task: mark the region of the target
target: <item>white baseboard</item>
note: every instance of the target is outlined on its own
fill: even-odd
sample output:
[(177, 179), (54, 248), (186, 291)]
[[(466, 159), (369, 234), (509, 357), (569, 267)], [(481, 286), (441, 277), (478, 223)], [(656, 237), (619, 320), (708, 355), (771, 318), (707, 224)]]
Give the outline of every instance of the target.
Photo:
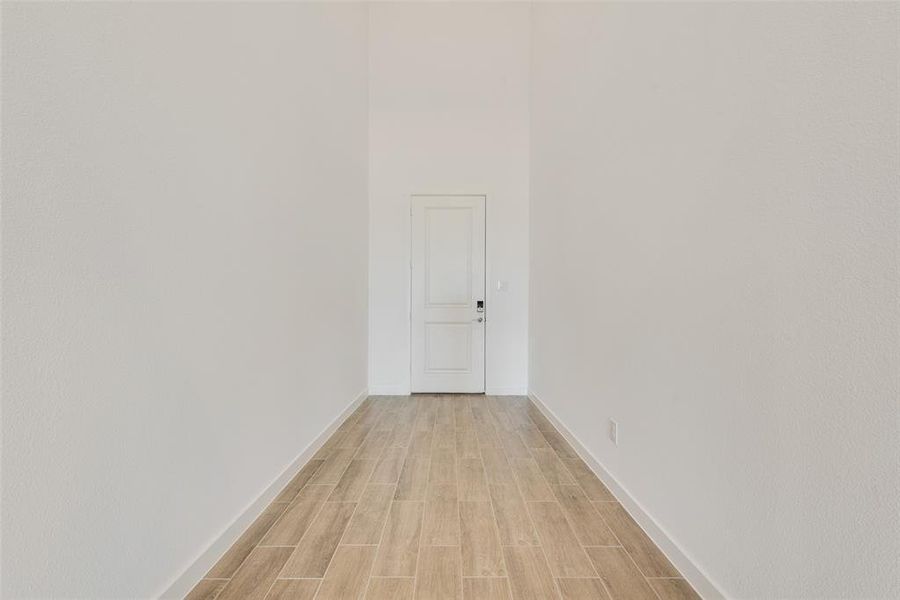
[(368, 390), (363, 390), (322, 432), (316, 439), (312, 441), (274, 481), (201, 553), (199, 557), (160, 594), (158, 598), (177, 600), (184, 598), (195, 585), (236, 541), (240, 536), (287, 484), (312, 457), (341, 425), (369, 395)]
[(563, 436), (582, 459), (609, 489), (625, 509), (704, 600), (724, 600), (725, 596), (720, 589), (695, 563), (641, 505), (606, 469), (587, 449), (583, 443), (562, 423), (532, 389), (527, 394), (535, 405)]
[(406, 396), (410, 395), (410, 389), (408, 385), (400, 384), (387, 384), (381, 385), (377, 384), (369, 385), (369, 395), (376, 395), (383, 396), (381, 395), (394, 396)]
[[(369, 394), (375, 396), (407, 396), (411, 394), (410, 386), (403, 384), (386, 384), (382, 385), (376, 384), (369, 385)], [(502, 396), (525, 396), (529, 393), (526, 387), (503, 387), (497, 386), (495, 387), (486, 387), (485, 392), (486, 395)]]
[(528, 392), (527, 387), (505, 387), (495, 386), (493, 387), (487, 387), (485, 391), (485, 395), (500, 396), (526, 396)]

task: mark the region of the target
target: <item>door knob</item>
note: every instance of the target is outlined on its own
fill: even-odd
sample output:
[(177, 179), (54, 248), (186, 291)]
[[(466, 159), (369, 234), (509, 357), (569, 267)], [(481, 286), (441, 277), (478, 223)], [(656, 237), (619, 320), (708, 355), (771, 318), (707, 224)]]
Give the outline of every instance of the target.
[(484, 321), (484, 318), (482, 317), (478, 317), (477, 319), (473, 319), (473, 321), (478, 322), (480, 323)]

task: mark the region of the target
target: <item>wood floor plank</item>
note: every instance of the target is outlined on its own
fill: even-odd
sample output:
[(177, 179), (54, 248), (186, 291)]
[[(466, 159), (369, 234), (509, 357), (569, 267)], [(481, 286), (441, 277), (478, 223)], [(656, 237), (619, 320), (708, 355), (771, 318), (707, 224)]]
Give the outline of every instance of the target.
[(358, 503), (357, 508), (350, 521), (341, 540), (341, 544), (378, 544), (396, 487), (390, 484), (368, 484)]
[(349, 428), (349, 425), (346, 430), (340, 428), (331, 435), (314, 455), (311, 460), (326, 460), (339, 445)]
[(430, 429), (426, 430), (415, 430), (408, 447), (407, 456), (423, 456), (430, 457), (432, 451), (433, 437), (433, 431)]
[(426, 502), (423, 523), (422, 544), (426, 546), (439, 546), (460, 545), (460, 528), (458, 502), (454, 499), (442, 499), (430, 500)]
[(423, 547), (421, 551), (418, 569), (416, 575), (416, 600), (456, 600), (462, 598), (462, 583), (460, 575), (460, 561), (458, 547)]
[(436, 425), (434, 430), (433, 447), (436, 448), (455, 448), (456, 442), (455, 430), (452, 424), (446, 424), (444, 425)]
[(532, 546), (504, 546), (503, 551), (509, 575), (510, 586), (514, 600), (547, 600), (560, 598), (555, 583), (540, 547)]
[(616, 501), (615, 497), (609, 490), (586, 465), (581, 459), (565, 459), (564, 457), (563, 462), (591, 501)]
[(490, 422), (491, 417), (483, 399), (479, 399), (477, 400), (473, 400), (470, 404), (470, 409), (473, 415), (476, 425)]
[(216, 563), (205, 576), (209, 578), (230, 578), (273, 525), (284, 512), (288, 505), (283, 503), (272, 503), (262, 513)]
[(453, 402), (451, 398), (447, 397), (440, 397), (436, 405), (435, 427), (438, 428), (448, 427), (453, 428), (454, 426), (452, 404)]
[(356, 459), (378, 459), (387, 444), (390, 432), (376, 429), (370, 432), (358, 450), (355, 456)]
[(434, 483), (451, 483), (455, 485), (457, 482), (457, 477), (455, 457), (455, 449), (451, 447), (442, 447), (433, 449), (430, 469), (429, 482)]
[(360, 418), (368, 408), (364, 405), (360, 405), (355, 412), (340, 425), (337, 431), (341, 433), (347, 433), (356, 425), (357, 425)]
[(463, 458), (458, 460), (458, 476), (459, 498), (464, 501), (478, 501), (489, 500), (489, 495), (483, 465), (480, 457), (475, 458)]
[[(535, 427), (527, 413), (524, 409), (518, 409), (514, 411), (509, 411), (510, 416), (516, 431), (521, 435), (522, 433), (522, 428)], [(527, 441), (523, 438), (527, 447), (532, 447)], [(541, 444), (534, 447), (543, 447), (543, 444)], [(542, 441), (546, 444), (546, 439)]]
[(500, 542), (496, 529), (492, 507), (490, 502), (459, 502), (459, 516), (461, 531), (462, 574), (466, 576), (504, 576), (506, 572), (503, 561)]
[(273, 548), (257, 547), (249, 555), (217, 598), (217, 600), (263, 600), (271, 585), (291, 554), (293, 548)]
[(426, 501), (459, 501), (457, 485), (452, 483), (437, 483), (429, 482), (426, 497)]
[(397, 425), (398, 424), (397, 411), (394, 407), (389, 407), (383, 411), (373, 429), (377, 431), (382, 431), (386, 433), (388, 438)]
[(365, 593), (376, 550), (376, 546), (342, 546), (337, 549), (329, 566), (315, 600), (340, 600), (361, 598)]
[(415, 424), (417, 416), (417, 407), (414, 402), (411, 404), (404, 404), (398, 411), (398, 422), (403, 425), (407, 425), (411, 427)]
[(492, 447), (482, 447), (481, 450), (482, 459), (486, 477), (489, 483), (514, 483), (510, 464), (507, 459), (505, 454), (501, 449)]
[(580, 486), (574, 485), (554, 485), (552, 489), (575, 533), (582, 545), (603, 546), (619, 546), (619, 541), (608, 527), (598, 511), (586, 496)]
[(338, 448), (358, 449), (369, 434), (372, 428), (372, 425), (354, 425), (342, 438), (338, 445)]
[(504, 577), (463, 577), (463, 596), (464, 600), (509, 600), (511, 597), (508, 578)]
[(560, 458), (579, 458), (577, 454), (565, 440), (563, 436), (551, 426), (551, 430), (545, 431), (541, 430), (548, 443)]
[(494, 423), (498, 430), (502, 430), (509, 431), (514, 429), (514, 425), (506, 411), (502, 409), (491, 409), (490, 413), (493, 419)]
[(415, 579), (412, 577), (372, 577), (369, 584), (366, 600), (413, 600), (414, 596)]
[(319, 579), (282, 579), (274, 582), (265, 600), (313, 600), (321, 582)]
[(502, 448), (502, 443), (496, 429), (492, 423), (489, 422), (484, 424), (480, 423), (476, 424), (475, 430), (476, 434), (476, 438), (480, 448)]
[(480, 452), (476, 434), (474, 429), (459, 429), (455, 431), (456, 450), (458, 459), (480, 458)]
[(265, 546), (292, 546), (298, 544), (327, 498), (333, 490), (334, 486), (311, 484), (304, 488), (259, 543)]
[(510, 419), (517, 430), (523, 426), (531, 426), (532, 424), (531, 420), (528, 414), (527, 408), (524, 406), (507, 406), (507, 414), (509, 415)]
[(406, 502), (394, 501), (391, 506), (389, 516), (378, 551), (373, 575), (382, 576), (415, 576), (416, 562), (419, 550), (419, 545), (423, 516), (424, 502)]
[(336, 448), (329, 456), (312, 477), (309, 482), (311, 484), (337, 484), (347, 467), (350, 463), (355, 452), (355, 448)]
[(527, 411), (530, 418), (534, 424), (542, 433), (550, 431), (555, 432), (555, 429), (548, 419), (536, 407), (532, 406)]
[(384, 452), (378, 461), (370, 479), (370, 483), (397, 483), (401, 472), (406, 455), (406, 450), (402, 447), (389, 447)]
[(515, 458), (510, 461), (513, 474), (518, 484), (524, 499), (530, 502), (551, 501), (555, 501), (555, 497), (539, 467), (534, 459), (530, 458), (525, 459), (519, 458)]
[(680, 574), (619, 503), (607, 502), (599, 502), (594, 504), (609, 527), (633, 559), (642, 573), (648, 577), (680, 577)]
[[(434, 428), (436, 417), (435, 411), (426, 405), (420, 407), (420, 409), (416, 416), (416, 420), (414, 426), (415, 432), (426, 431), (431, 432)], [(423, 399), (422, 402), (427, 402), (427, 399)]]
[(612, 547), (591, 547), (586, 549), (590, 558), (613, 600), (625, 599), (632, 600), (657, 600), (656, 595), (624, 549)]
[(426, 456), (418, 456), (408, 455), (405, 461), (401, 472), (396, 490), (395, 500), (401, 501), (420, 501), (424, 500), (427, 486), (431, 461), (430, 457)]
[(392, 448), (397, 447), (408, 448), (413, 432), (413, 426), (409, 423), (399, 423), (392, 431), (389, 436), (387, 443), (387, 446)]
[(336, 502), (356, 502), (359, 498), (365, 488), (375, 466), (376, 462), (374, 459), (353, 459), (329, 497), (327, 501)]
[(356, 422), (357, 425), (368, 426), (373, 427), (380, 420), (385, 408), (385, 404), (382, 399), (373, 399), (369, 406), (360, 414)]
[(326, 502), (291, 556), (284, 568), (282, 577), (289, 578), (319, 578), (323, 577), (347, 525), (356, 507), (356, 503), (334, 502)]
[(574, 484), (575, 480), (560, 460), (555, 451), (545, 448), (536, 448), (531, 451), (539, 468), (547, 481), (551, 484)]
[(461, 430), (466, 430), (474, 428), (474, 418), (467, 400), (459, 400), (454, 406), (454, 424), (456, 429)]
[(541, 432), (534, 425), (529, 422), (529, 424), (519, 426), (517, 430), (526, 446), (530, 448), (547, 448), (549, 445)]
[(559, 578), (557, 581), (563, 600), (610, 600), (610, 596), (606, 591), (601, 579), (597, 578)]
[(203, 579), (191, 590), (185, 598), (185, 600), (215, 600), (229, 580), (221, 579)]
[(661, 600), (701, 600), (701, 598), (685, 579), (648, 579), (648, 581)]
[(531, 453), (522, 440), (516, 431), (500, 431), (498, 434), (503, 448), (509, 458), (531, 458)]
[(503, 545), (538, 545), (538, 539), (525, 504), (515, 484), (491, 484), (489, 488), (499, 532), (500, 540)]
[(312, 460), (305, 465), (299, 471), (278, 495), (273, 502), (289, 502), (293, 500), (300, 491), (308, 482), (319, 468), (324, 462), (324, 460)]
[(596, 573), (577, 538), (566, 520), (559, 504), (555, 502), (529, 502), (527, 506), (547, 558), (550, 569), (555, 577), (595, 577)]

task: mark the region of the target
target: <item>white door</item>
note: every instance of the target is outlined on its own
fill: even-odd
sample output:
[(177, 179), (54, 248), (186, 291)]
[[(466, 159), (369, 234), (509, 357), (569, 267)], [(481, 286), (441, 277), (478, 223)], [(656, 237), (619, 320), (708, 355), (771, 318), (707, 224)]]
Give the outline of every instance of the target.
[(485, 196), (412, 196), (411, 299), (411, 388), (413, 392), (461, 393), (484, 393), (485, 299)]

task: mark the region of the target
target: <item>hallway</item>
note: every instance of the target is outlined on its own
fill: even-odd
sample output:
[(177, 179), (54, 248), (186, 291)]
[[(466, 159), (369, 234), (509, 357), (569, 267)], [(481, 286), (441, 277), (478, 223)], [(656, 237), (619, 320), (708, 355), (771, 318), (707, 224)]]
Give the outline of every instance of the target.
[(900, 2), (376, 1), (33, 2), (0, 1), (0, 206), (0, 473), (0, 599), (253, 600), (387, 598), (669, 600), (900, 600)]
[(405, 598), (548, 599), (672, 600), (697, 598), (696, 594), (537, 408), (524, 396), (369, 396), (192, 591), (188, 600), (291, 600), (353, 598), (401, 600)]

